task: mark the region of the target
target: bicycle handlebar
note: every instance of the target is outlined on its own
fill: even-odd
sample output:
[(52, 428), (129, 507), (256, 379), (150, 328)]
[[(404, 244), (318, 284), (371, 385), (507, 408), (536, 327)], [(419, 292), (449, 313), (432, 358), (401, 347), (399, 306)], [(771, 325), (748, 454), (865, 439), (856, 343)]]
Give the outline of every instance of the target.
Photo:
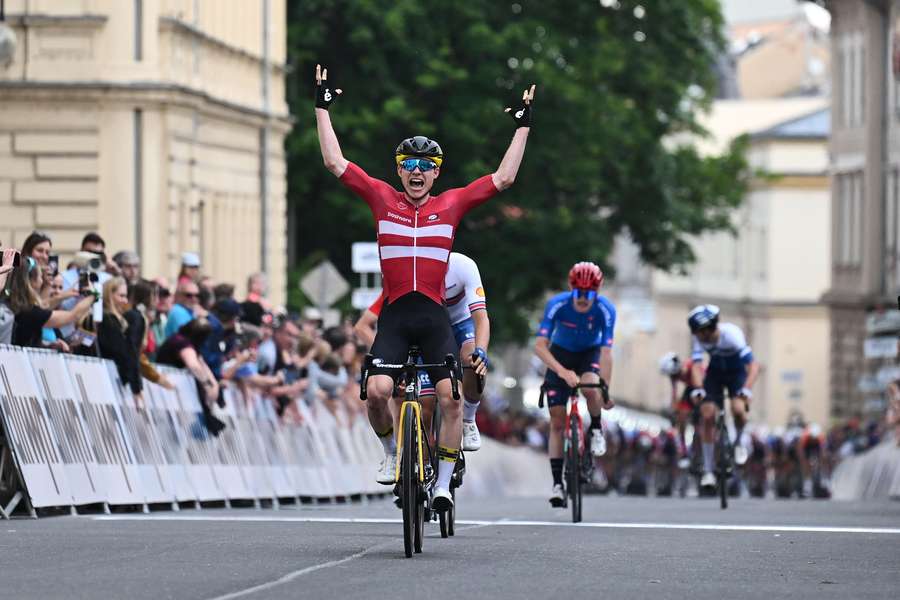
[[(604, 402), (609, 403), (608, 384), (601, 380), (601, 382), (595, 383), (590, 383), (582, 382), (571, 388), (570, 398), (576, 397), (579, 389), (600, 389), (604, 398)], [(539, 408), (544, 408), (544, 399), (546, 391), (546, 385), (541, 385), (540, 390), (539, 402), (538, 404)]]
[(395, 364), (385, 363), (380, 359), (374, 357), (370, 354), (367, 354), (364, 362), (362, 378), (360, 389), (360, 398), (363, 402), (367, 400), (367, 384), (370, 368), (374, 367), (380, 369), (392, 371), (402, 371), (409, 372), (413, 374), (420, 369), (439, 368), (447, 368), (450, 372), (452, 396), (454, 400), (459, 400), (461, 397), (459, 393), (457, 377), (458, 364), (456, 358), (451, 354), (446, 355), (443, 363), (420, 364), (409, 361), (401, 364)]

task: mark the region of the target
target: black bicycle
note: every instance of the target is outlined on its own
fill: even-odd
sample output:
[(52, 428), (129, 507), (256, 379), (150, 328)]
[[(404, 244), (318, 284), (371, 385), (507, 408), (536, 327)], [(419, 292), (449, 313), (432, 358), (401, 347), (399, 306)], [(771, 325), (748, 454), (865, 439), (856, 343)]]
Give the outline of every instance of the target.
[(402, 510), (405, 555), (408, 559), (414, 553), (421, 553), (426, 515), (431, 515), (430, 496), (429, 491), (434, 484), (434, 470), (428, 473), (425, 466), (434, 464), (431, 449), (425, 438), (425, 431), (422, 416), (419, 384), (417, 373), (420, 369), (447, 368), (450, 372), (452, 394), (455, 401), (460, 399), (457, 378), (458, 367), (456, 358), (448, 353), (443, 363), (419, 364), (420, 352), (419, 347), (411, 346), (405, 364), (389, 364), (370, 355), (366, 356), (361, 385), (360, 398), (365, 401), (367, 397), (366, 390), (369, 371), (373, 367), (382, 370), (402, 372), (405, 398), (400, 408), (399, 427), (397, 434), (397, 449), (398, 467), (395, 476), (395, 492), (399, 497)]
[[(578, 406), (577, 398), (579, 389), (591, 388), (600, 389), (604, 396), (604, 400), (608, 400), (606, 385), (599, 383), (580, 383), (572, 389), (569, 400), (569, 412), (563, 439), (564, 447), (564, 478), (567, 496), (572, 502), (572, 519), (575, 524), (582, 521), (583, 484), (590, 480), (593, 470), (593, 462), (587, 454), (584, 438), (583, 423)], [(539, 407), (543, 409), (546, 390), (544, 385), (540, 388)], [(564, 506), (568, 503), (566, 499)]]
[(725, 410), (720, 408), (716, 423), (716, 427), (717, 437), (715, 446), (716, 462), (715, 474), (717, 489), (720, 499), (721, 509), (727, 509), (728, 503), (728, 481), (734, 471), (734, 457), (733, 446), (725, 422)]

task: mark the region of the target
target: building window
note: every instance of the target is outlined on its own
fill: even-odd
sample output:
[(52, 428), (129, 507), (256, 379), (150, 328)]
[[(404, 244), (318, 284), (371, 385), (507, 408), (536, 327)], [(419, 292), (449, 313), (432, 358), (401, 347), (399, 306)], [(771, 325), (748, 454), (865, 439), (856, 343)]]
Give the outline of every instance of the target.
[(836, 176), (838, 213), (838, 232), (836, 262), (838, 266), (851, 267), (859, 266), (862, 260), (862, 256), (863, 184), (863, 172), (857, 172), (841, 174)]
[(888, 283), (889, 289), (897, 290), (900, 286), (900, 242), (900, 204), (900, 166), (895, 166), (888, 176), (887, 183), (887, 204), (885, 208), (885, 271), (889, 277)]
[(838, 47), (838, 53), (837, 62), (839, 70), (838, 77), (841, 91), (840, 102), (841, 125), (845, 128), (855, 128), (863, 125), (865, 120), (865, 39), (860, 31), (842, 35)]

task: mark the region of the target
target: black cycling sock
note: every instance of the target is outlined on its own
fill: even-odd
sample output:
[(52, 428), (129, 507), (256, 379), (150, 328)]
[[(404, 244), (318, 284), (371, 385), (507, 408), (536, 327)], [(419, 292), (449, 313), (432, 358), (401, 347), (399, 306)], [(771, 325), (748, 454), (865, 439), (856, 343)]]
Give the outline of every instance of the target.
[(560, 458), (551, 458), (550, 461), (552, 475), (553, 477), (554, 485), (562, 485), (562, 476), (564, 459)]
[(591, 414), (591, 419), (589, 429), (593, 430), (594, 429), (602, 429), (602, 416), (599, 414), (595, 416)]

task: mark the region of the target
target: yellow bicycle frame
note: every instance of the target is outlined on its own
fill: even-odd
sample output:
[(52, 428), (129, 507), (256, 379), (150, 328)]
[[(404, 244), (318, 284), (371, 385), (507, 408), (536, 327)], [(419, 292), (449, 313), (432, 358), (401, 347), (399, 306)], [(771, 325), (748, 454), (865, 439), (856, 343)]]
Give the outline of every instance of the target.
[(401, 404), (400, 413), (401, 417), (399, 423), (397, 439), (395, 482), (399, 482), (402, 452), (404, 419), (403, 418), (407, 405), (412, 405), (419, 425), (417, 432), (418, 461), (419, 465), (418, 477), (420, 482), (424, 482), (423, 443), (422, 431), (423, 421), (421, 414), (421, 406), (419, 402), (415, 401), (405, 401)]

